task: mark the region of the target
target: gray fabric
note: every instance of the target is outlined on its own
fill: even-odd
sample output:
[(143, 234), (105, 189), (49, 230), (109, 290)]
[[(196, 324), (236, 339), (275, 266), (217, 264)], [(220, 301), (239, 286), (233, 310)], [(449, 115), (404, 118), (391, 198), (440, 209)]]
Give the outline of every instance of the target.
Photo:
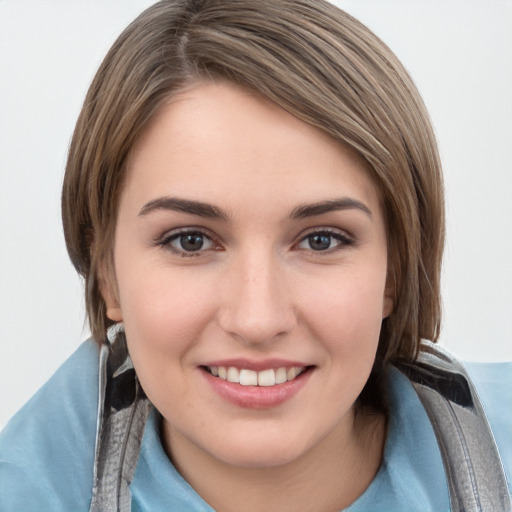
[(504, 471), (494, 439), (484, 411), (473, 385), (464, 367), (455, 359), (429, 342), (415, 363), (396, 364), (397, 368), (409, 378), (423, 405), (432, 424), (439, 446), (448, 482), (452, 512), (511, 512), (512, 508)]
[(114, 343), (103, 345), (100, 350), (99, 369), (99, 402), (94, 471), (93, 490), (90, 512), (129, 512), (131, 508), (131, 494), (129, 486), (134, 476), (146, 422), (151, 406), (138, 381), (127, 350), (123, 330), (117, 330)]

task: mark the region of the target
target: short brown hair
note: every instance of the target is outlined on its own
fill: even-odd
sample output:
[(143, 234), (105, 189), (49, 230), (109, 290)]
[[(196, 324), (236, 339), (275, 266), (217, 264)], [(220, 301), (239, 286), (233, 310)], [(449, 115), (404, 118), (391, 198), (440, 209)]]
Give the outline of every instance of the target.
[(418, 353), (421, 337), (436, 341), (440, 326), (440, 274), (444, 237), (444, 209), (441, 167), (434, 135), (425, 107), (409, 75), (395, 56), (372, 32), (345, 12), (322, 0), (165, 0), (149, 8), (125, 29), (106, 56), (90, 87), (77, 123), (70, 148), (62, 194), (62, 215), (68, 252), (75, 267), (85, 280), (87, 310), (93, 338), (103, 342), (109, 322), (100, 290), (99, 267), (111, 260), (119, 195), (130, 150), (164, 101), (193, 82), (220, 77), (258, 92), (302, 120), (321, 129), (364, 159), (381, 194), (387, 225), (390, 279), (394, 287), (394, 311), (383, 323), (377, 360), (381, 363), (399, 358), (412, 359)]

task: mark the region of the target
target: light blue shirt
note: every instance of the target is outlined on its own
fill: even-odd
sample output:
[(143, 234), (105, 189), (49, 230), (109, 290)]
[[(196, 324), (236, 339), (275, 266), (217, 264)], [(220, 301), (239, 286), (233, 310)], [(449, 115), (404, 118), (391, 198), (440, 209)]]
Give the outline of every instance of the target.
[[(88, 512), (91, 496), (96, 420), (98, 377), (98, 349), (92, 341), (83, 343), (46, 384), (11, 420), (0, 435), (0, 512)], [(449, 511), (449, 496), (440, 453), (430, 423), (409, 381), (394, 369), (390, 381), (390, 420), (383, 462), (377, 475), (363, 495), (346, 510), (350, 512), (408, 512)], [(139, 460), (132, 486), (132, 508), (133, 512), (186, 511), (213, 511), (178, 473), (163, 450), (159, 436), (159, 415), (152, 411), (146, 427)], [(504, 465), (510, 490), (512, 478), (512, 363), (467, 365), (489, 419)]]

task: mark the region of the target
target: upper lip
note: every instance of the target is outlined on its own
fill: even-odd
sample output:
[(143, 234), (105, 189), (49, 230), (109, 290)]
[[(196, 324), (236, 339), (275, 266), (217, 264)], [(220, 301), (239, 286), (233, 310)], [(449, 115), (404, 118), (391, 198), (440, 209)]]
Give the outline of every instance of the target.
[(238, 369), (245, 369), (255, 371), (261, 371), (271, 369), (299, 367), (304, 367), (311, 366), (303, 362), (272, 358), (259, 361), (257, 360), (252, 360), (241, 358), (232, 358), (226, 359), (204, 362), (201, 366), (214, 367), (234, 367)]

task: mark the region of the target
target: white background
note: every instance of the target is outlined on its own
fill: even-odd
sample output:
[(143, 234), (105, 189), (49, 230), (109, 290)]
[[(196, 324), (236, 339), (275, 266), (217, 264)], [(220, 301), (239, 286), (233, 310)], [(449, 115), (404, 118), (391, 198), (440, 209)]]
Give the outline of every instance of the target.
[[(81, 284), (67, 258), (60, 221), (60, 190), (68, 144), (86, 89), (105, 52), (122, 29), (153, 0), (0, 0), (0, 427), (25, 402), (86, 337)], [(369, 26), (396, 52), (413, 76), (429, 108), (438, 137), (445, 170), (448, 217), (448, 237), (443, 282), (445, 316), (441, 343), (466, 360), (512, 360), (512, 4), (511, 0), (341, 0), (337, 3)]]

